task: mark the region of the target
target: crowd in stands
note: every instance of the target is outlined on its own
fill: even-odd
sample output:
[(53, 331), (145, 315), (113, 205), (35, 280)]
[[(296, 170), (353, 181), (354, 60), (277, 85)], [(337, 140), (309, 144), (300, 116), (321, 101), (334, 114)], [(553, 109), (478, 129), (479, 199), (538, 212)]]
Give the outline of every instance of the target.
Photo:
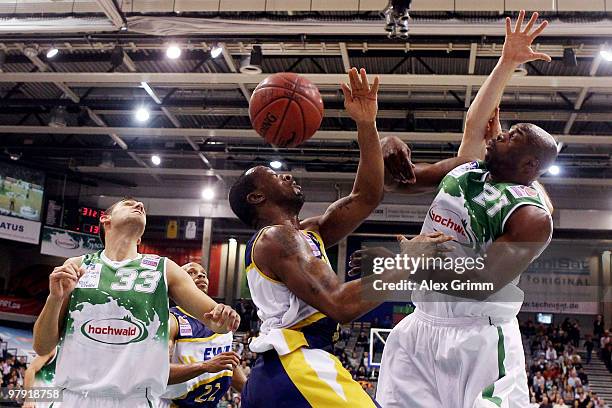
[[(530, 319), (520, 326), (523, 336), (526, 359), (526, 367), (531, 403), (530, 408), (607, 408), (610, 406), (597, 393), (590, 389), (588, 376), (584, 371), (582, 359), (577, 350), (581, 344), (581, 329), (578, 321), (568, 319), (563, 320), (562, 325), (535, 325)], [(602, 357), (610, 342), (609, 337), (603, 330), (598, 332), (596, 328), (597, 320), (594, 327), (594, 335), (586, 335), (583, 345), (586, 351), (586, 364), (590, 363), (596, 343), (593, 339), (598, 340)]]

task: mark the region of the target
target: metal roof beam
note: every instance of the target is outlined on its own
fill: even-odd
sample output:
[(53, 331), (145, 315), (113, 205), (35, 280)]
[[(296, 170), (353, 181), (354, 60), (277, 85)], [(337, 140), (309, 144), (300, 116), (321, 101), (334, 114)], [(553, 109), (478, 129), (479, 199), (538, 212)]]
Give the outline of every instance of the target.
[[(223, 169), (209, 170), (197, 169), (175, 168), (156, 168), (146, 169), (135, 167), (116, 167), (112, 168), (93, 166), (78, 166), (73, 170), (83, 173), (106, 174), (149, 174), (179, 176), (213, 176), (215, 172), (224, 176), (231, 177), (239, 177), (244, 171), (242, 170), (229, 170)], [(562, 178), (545, 177), (538, 179), (545, 184), (553, 184), (589, 186), (612, 186), (612, 179), (580, 178)], [(353, 180), (355, 177), (355, 173), (333, 172), (310, 172), (302, 170), (295, 170), (290, 173), (298, 179), (329, 180)]]
[[(207, 129), (185, 128), (158, 128), (136, 127), (75, 127), (55, 128), (43, 126), (0, 126), (0, 134), (74, 134), (92, 136), (112, 133), (123, 136), (140, 137), (151, 137), (165, 139), (192, 137), (223, 138), (246, 138), (263, 140), (253, 129)], [(461, 142), (462, 133), (440, 132), (379, 132), (381, 137), (395, 135), (408, 142)], [(554, 135), (559, 142), (587, 145), (612, 145), (612, 136), (582, 135)], [(357, 140), (357, 131), (335, 131), (318, 131), (312, 140)]]
[[(47, 72), (25, 73), (6, 73), (0, 73), (0, 83), (13, 83), (17, 82), (32, 83), (48, 83), (63, 82), (69, 84), (87, 84), (91, 86), (106, 83), (121, 85), (146, 82), (150, 85), (169, 84), (184, 86), (191, 84), (257, 84), (266, 78), (269, 74), (215, 73), (106, 73), (99, 72), (51, 73)], [(596, 88), (608, 90), (612, 89), (612, 82), (608, 76), (528, 76), (526, 77), (513, 77), (509, 82), (508, 87), (521, 88), (537, 88), (541, 89), (552, 88)], [(459, 86), (481, 86), (488, 77), (483, 75), (392, 75), (380, 74), (381, 86), (436, 86), (440, 87)], [(346, 74), (302, 74), (317, 85), (336, 85), (346, 80)]]
[[(589, 90), (589, 87), (585, 87), (581, 89), (581, 90), (575, 102), (574, 106), (574, 110), (576, 111), (580, 110)], [(593, 60), (590, 67), (589, 76), (594, 77), (602, 61), (602, 56), (598, 53)], [(569, 134), (573, 125), (575, 122), (578, 116), (577, 112), (573, 112), (570, 116), (564, 128), (564, 134)]]

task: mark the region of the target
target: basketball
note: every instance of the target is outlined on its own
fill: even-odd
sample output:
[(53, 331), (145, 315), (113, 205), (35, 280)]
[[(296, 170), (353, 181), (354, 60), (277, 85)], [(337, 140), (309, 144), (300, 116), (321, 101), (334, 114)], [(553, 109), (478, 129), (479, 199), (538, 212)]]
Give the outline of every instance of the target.
[(257, 86), (252, 95), (249, 106), (249, 115), (253, 128), (264, 138), (266, 142), (279, 147), (296, 147), (314, 135), (321, 125), (323, 114), (323, 102), (318, 88), (309, 80), (294, 73), (277, 73), (268, 77)]

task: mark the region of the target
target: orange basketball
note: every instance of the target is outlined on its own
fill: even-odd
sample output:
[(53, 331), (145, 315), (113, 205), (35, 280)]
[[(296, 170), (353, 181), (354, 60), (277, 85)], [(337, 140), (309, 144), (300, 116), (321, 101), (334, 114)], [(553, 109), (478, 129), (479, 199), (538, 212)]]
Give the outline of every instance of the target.
[(312, 82), (294, 73), (278, 73), (269, 76), (257, 86), (251, 97), (249, 107), (249, 115), (253, 128), (270, 144), (281, 147), (296, 147), (314, 135), (321, 125), (323, 114), (323, 103), (319, 90)]

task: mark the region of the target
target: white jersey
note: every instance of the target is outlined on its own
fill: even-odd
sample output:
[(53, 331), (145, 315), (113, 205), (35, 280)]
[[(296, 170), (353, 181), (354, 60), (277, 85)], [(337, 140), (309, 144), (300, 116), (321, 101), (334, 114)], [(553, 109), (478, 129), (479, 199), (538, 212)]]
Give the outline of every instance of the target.
[(155, 255), (139, 255), (134, 259), (117, 262), (108, 259), (102, 251), (84, 256), (82, 265), (86, 270), (71, 295), (66, 320), (65, 329), (60, 340), (55, 380), (55, 384), (76, 394), (86, 394), (93, 397), (128, 399), (155, 400), (166, 388), (169, 371), (168, 346), (168, 299), (166, 277), (166, 259)]
[[(472, 257), (484, 254), (494, 241), (504, 233), (505, 224), (515, 210), (524, 205), (537, 206), (550, 214), (541, 191), (535, 186), (527, 186), (510, 183), (493, 183), (488, 180), (489, 173), (482, 162), (473, 161), (457, 167), (446, 175), (440, 184), (438, 193), (430, 207), (422, 228), (421, 233), (440, 231), (452, 237), (453, 241), (447, 244), (452, 248), (451, 257)], [(517, 315), (521, 307), (524, 295), (517, 285), (520, 277), (516, 279), (491, 296), (484, 302), (470, 301), (432, 291), (417, 291), (413, 293), (412, 300), (420, 310), (430, 315), (440, 317), (488, 316), (499, 318), (511, 318)]]
[[(325, 316), (316, 309), (297, 297), (286, 285), (267, 276), (258, 268), (253, 257), (253, 249), (262, 233), (270, 227), (264, 227), (248, 242), (245, 259), (248, 284), (252, 298), (258, 310), (258, 315), (262, 322), (259, 337), (253, 339), (249, 346), (251, 350), (259, 353), (274, 349), (281, 355), (293, 351), (298, 345), (305, 345), (305, 340), (299, 339), (295, 341), (288, 340), (287, 336), (293, 334), (281, 330), (286, 329), (298, 329), (323, 319)], [(311, 248), (315, 256), (329, 263), (321, 237), (316, 232), (301, 230), (302, 235)], [(260, 252), (258, 256), (266, 256)]]

